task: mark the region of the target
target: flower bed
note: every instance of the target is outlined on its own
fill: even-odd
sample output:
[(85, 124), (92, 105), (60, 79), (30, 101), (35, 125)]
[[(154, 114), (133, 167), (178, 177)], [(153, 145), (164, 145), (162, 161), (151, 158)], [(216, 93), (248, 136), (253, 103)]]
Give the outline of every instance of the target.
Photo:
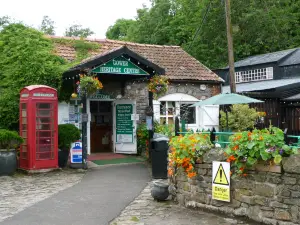
[(274, 127), (270, 127), (269, 129), (255, 130), (251, 132), (246, 131), (234, 134), (229, 138), (230, 142), (229, 147), (225, 150), (225, 154), (227, 157), (227, 161), (231, 163), (231, 165), (233, 176), (247, 176), (247, 169), (254, 168), (257, 163), (262, 161), (266, 162), (270, 165), (279, 165), (284, 157), (297, 153), (298, 149), (295, 147), (291, 147), (285, 144), (284, 139), (284, 134), (282, 130), (278, 128)]
[(184, 136), (176, 136), (172, 138), (169, 144), (170, 146), (169, 160), (169, 164), (168, 175), (170, 176), (174, 175), (175, 168), (183, 168), (189, 178), (196, 176), (195, 165), (196, 161), (199, 161), (203, 154), (212, 148), (212, 144), (210, 141), (209, 135), (205, 134), (187, 134)]

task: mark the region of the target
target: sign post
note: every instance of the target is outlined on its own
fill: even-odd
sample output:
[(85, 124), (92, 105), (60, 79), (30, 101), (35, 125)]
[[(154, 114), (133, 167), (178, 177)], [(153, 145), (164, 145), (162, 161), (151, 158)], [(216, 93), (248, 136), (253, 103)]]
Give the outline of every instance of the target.
[(215, 161), (213, 162), (212, 179), (212, 199), (223, 201), (230, 202), (230, 163), (226, 162), (219, 162)]
[(132, 118), (133, 110), (133, 105), (131, 104), (117, 104), (116, 107), (116, 143), (133, 143), (133, 122)]

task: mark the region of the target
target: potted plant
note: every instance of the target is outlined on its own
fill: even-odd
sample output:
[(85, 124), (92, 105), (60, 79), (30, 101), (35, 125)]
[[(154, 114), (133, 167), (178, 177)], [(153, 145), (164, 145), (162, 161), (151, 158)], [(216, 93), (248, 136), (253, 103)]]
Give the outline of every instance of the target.
[(168, 78), (167, 78), (163, 76), (154, 75), (150, 80), (148, 84), (148, 90), (153, 93), (153, 97), (154, 99), (158, 99), (158, 97), (163, 95), (167, 92), (168, 88), (168, 83), (169, 85)]
[[(76, 83), (78, 87), (77, 86), (77, 91), (80, 95), (82, 91), (85, 91), (87, 96), (91, 96), (93, 95), (99, 90), (103, 89), (103, 84), (99, 81), (98, 77), (88, 76), (84, 75), (80, 75), (80, 81), (79, 81)], [(72, 98), (76, 98), (78, 94), (74, 93), (70, 96), (72, 96)]]
[(81, 134), (80, 131), (75, 125), (71, 124), (62, 124), (58, 125), (58, 144), (59, 148), (58, 155), (58, 163), (60, 168), (62, 168), (66, 167), (68, 161), (70, 150), (71, 144), (76, 141), (80, 139)]
[(282, 130), (275, 127), (271, 127), (267, 129), (258, 130), (256, 129), (252, 132), (248, 131), (240, 132), (235, 134), (230, 137), (230, 143), (228, 147), (225, 151), (227, 157), (227, 161), (231, 162), (231, 166), (233, 174), (233, 176), (247, 176), (246, 169), (255, 169), (259, 171), (281, 172), (281, 168), (280, 164), (283, 157), (287, 157), (293, 154), (297, 154), (298, 150), (296, 147), (292, 147), (285, 144), (284, 139), (284, 134)]
[(17, 156), (16, 149), (22, 142), (23, 144), (23, 139), (19, 136), (17, 132), (3, 129), (0, 129), (0, 175), (11, 175), (16, 171), (17, 167)]

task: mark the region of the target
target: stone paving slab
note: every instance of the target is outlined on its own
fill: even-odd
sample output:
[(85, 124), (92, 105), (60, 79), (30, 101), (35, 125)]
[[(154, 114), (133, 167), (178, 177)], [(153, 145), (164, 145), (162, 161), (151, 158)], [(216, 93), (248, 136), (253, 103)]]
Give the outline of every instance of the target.
[(39, 174), (26, 174), (18, 173), (12, 177), (6, 176), (0, 177), (0, 222), (35, 204), (51, 196), (80, 182), (84, 175), (86, 171), (80, 170), (65, 169), (67, 170), (60, 170), (47, 173)]
[(110, 224), (111, 225), (167, 225), (231, 225), (242, 224), (246, 225), (250, 225), (250, 223), (229, 218), (224, 218), (223, 215), (218, 215), (200, 211), (191, 210), (180, 206), (170, 200), (166, 201), (160, 202), (155, 201), (151, 196), (151, 187), (152, 181), (147, 186), (135, 200), (121, 212), (120, 216), (114, 219)]

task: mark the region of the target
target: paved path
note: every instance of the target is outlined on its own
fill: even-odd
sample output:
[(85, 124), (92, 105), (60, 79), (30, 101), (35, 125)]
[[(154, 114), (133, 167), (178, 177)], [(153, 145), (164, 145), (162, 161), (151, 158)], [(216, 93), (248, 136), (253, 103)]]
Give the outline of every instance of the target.
[(14, 216), (0, 223), (0, 225), (64, 225), (68, 224), (73, 225), (106, 225), (114, 218), (118, 216), (123, 209), (135, 199), (144, 188), (150, 179), (148, 170), (144, 164), (134, 164), (130, 165), (119, 165), (95, 168), (91, 170), (86, 174), (81, 182), (70, 188), (63, 191), (28, 208)]
[(142, 192), (132, 203), (123, 210), (119, 217), (115, 218), (109, 225), (235, 225), (239, 224), (248, 225), (255, 225), (258, 223), (251, 223), (229, 218), (224, 217), (222, 214), (218, 215), (197, 210), (193, 210), (187, 209), (176, 204), (170, 200), (161, 202), (154, 201), (151, 195), (151, 181), (146, 188)]
[(60, 171), (56, 171), (44, 174), (36, 174), (26, 175), (22, 173), (18, 173), (12, 177), (6, 176), (0, 177), (0, 222), (5, 219), (9, 218), (23, 210), (47, 198), (80, 182), (86, 172), (81, 170), (75, 170), (67, 169)]

